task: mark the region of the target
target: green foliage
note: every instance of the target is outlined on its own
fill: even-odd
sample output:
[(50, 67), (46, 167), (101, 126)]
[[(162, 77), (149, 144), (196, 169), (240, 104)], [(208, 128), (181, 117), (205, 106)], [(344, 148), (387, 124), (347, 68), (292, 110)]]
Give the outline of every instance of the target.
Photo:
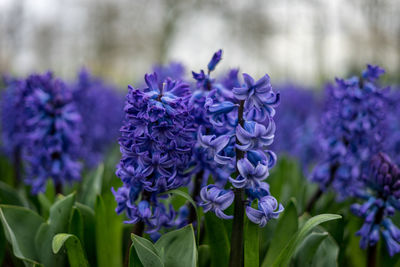
[(216, 217), (215, 213), (209, 212), (205, 214), (205, 221), (206, 233), (208, 237), (208, 243), (210, 250), (211, 262), (211, 266), (219, 267), (220, 266), (227, 266), (229, 262), (230, 243), (229, 242), (228, 234), (225, 228), (222, 220)]
[(88, 266), (88, 263), (86, 259), (80, 242), (78, 238), (74, 235), (62, 233), (63, 234), (57, 234), (53, 239), (52, 245), (52, 249), (55, 254), (59, 253), (60, 249), (65, 246), (68, 256), (69, 264), (69, 266), (74, 267), (84, 267)]
[(148, 240), (142, 237), (136, 235), (132, 235), (132, 242), (136, 252), (140, 260), (144, 267), (151, 266), (158, 267), (162, 267), (165, 265), (164, 264), (161, 258), (160, 253), (154, 245)]
[(250, 221), (246, 215), (245, 219), (244, 242), (244, 266), (247, 267), (258, 267), (259, 265), (259, 226)]
[[(185, 199), (186, 200), (194, 207), (196, 215), (197, 225), (200, 225), (200, 219), (199, 212), (197, 208), (197, 204), (194, 201), (189, 194), (180, 190), (170, 190), (163, 194), (171, 194), (179, 196)], [(197, 245), (199, 245), (200, 235), (200, 228), (198, 228), (197, 231)]]
[(103, 196), (98, 195), (96, 199), (95, 208), (95, 223), (96, 235), (95, 233), (97, 256), (97, 263), (99, 267), (118, 266), (122, 266), (122, 222), (121, 217), (116, 214), (114, 210), (115, 204), (112, 194), (110, 192), (103, 194)]
[(263, 267), (267, 266), (271, 266), (272, 264), (279, 254), (285, 247), (295, 234), (298, 230), (298, 218), (296, 205), (293, 198), (285, 208), (285, 210), (279, 219), (277, 227), (276, 227), (271, 241), (271, 245), (262, 264)]
[(328, 237), (328, 233), (326, 232), (320, 233), (316, 233), (314, 232), (309, 235), (306, 238), (303, 242), (297, 249), (295, 258), (298, 266), (310, 266), (312, 262), (314, 256), (319, 247), (324, 240)]
[(209, 245), (200, 245), (198, 249), (198, 266), (201, 267), (207, 267), (211, 265), (211, 254)]
[(64, 255), (56, 254), (55, 256), (52, 252), (52, 241), (54, 236), (59, 233), (64, 233), (68, 231), (68, 224), (71, 212), (75, 199), (75, 194), (71, 194), (56, 201), (54, 205), (50, 208), (49, 217), (48, 221), (43, 223), (36, 234), (35, 239), (35, 246), (41, 263), (42, 263), (46, 266), (63, 266), (65, 259)]
[(39, 264), (40, 260), (39, 254), (36, 252), (34, 240), (37, 231), (44, 221), (38, 214), (26, 208), (6, 205), (0, 205), (0, 217), (3, 227), (5, 235), (8, 241), (12, 246), (14, 256), (31, 264)]
[(280, 253), (279, 255), (275, 260), (272, 266), (288, 266), (293, 255), (298, 246), (300, 246), (307, 236), (313, 229), (313, 228), (322, 223), (332, 220), (340, 219), (341, 217), (340, 215), (330, 214), (322, 214), (311, 218), (302, 226), (285, 247)]
[(192, 225), (188, 225), (180, 229), (172, 231), (163, 235), (154, 245), (148, 240), (142, 237), (132, 234), (132, 240), (135, 251), (130, 250), (130, 258), (133, 263), (136, 257), (133, 253), (136, 252), (138, 258), (144, 267), (152, 266), (169, 267), (195, 267), (197, 262), (197, 249)]
[(194, 232), (192, 225), (191, 224), (180, 229), (169, 232), (161, 236), (159, 240), (155, 244), (156, 249), (160, 252), (161, 257), (166, 267), (183, 267), (196, 266), (197, 258), (197, 250)]
[(102, 185), (104, 170), (104, 165), (100, 164), (94, 172), (92, 172), (82, 181), (80, 198), (80, 202), (90, 207), (94, 207), (97, 195), (101, 194)]

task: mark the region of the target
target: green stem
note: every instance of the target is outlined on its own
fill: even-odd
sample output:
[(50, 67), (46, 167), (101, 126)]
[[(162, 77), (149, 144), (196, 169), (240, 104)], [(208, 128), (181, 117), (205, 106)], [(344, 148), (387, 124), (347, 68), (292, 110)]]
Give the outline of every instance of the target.
[[(244, 189), (240, 188), (234, 188), (234, 214), (232, 230), (231, 237), (231, 243), (230, 256), (229, 267), (242, 267), (244, 264), (244, 223), (245, 201), (245, 194)], [(240, 104), (238, 110), (238, 124), (244, 127), (244, 120), (243, 116), (244, 110), (244, 101), (240, 101)], [(236, 148), (236, 166), (238, 161), (244, 157), (244, 152)], [(240, 144), (238, 140), (236, 138), (236, 143)], [(235, 172), (238, 174), (238, 171)]]

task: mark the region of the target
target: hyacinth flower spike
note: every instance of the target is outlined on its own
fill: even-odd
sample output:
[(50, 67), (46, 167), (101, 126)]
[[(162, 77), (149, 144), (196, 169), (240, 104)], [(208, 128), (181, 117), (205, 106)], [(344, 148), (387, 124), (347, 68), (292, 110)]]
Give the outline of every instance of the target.
[(120, 162), (117, 167), (116, 175), (122, 180), (123, 186), (117, 190), (113, 190), (118, 205), (116, 210), (118, 214), (124, 212), (128, 218), (127, 223), (136, 223), (135, 233), (141, 235), (145, 229), (149, 233), (157, 237), (159, 229), (174, 227), (181, 223), (176, 220), (176, 212), (171, 205), (168, 205), (161, 200), (166, 197), (161, 195), (170, 190), (185, 186), (190, 180), (190, 174), (187, 170), (192, 156), (192, 151), (195, 141), (195, 135), (194, 120), (190, 113), (189, 100), (191, 96), (189, 85), (183, 81), (167, 79), (160, 82), (156, 73), (145, 75), (145, 88), (139, 89), (130, 86), (126, 99), (125, 110), (125, 120), (121, 129), (121, 135), (119, 142), (122, 155)]
[(400, 170), (385, 153), (379, 153), (372, 158), (368, 175), (364, 176), (364, 180), (366, 187), (364, 191), (358, 194), (359, 198), (365, 201), (363, 204), (352, 204), (351, 209), (354, 214), (364, 219), (363, 227), (355, 234), (361, 237), (360, 242), (360, 246), (363, 250), (368, 248), (368, 262), (375, 263), (376, 259), (376, 246), (382, 236), (386, 246), (388, 254), (392, 257), (396, 254), (400, 252), (400, 229), (395, 225), (391, 219), (400, 208)]
[(337, 199), (341, 201), (357, 195), (363, 186), (362, 176), (368, 167), (370, 158), (382, 149), (383, 131), (385, 127), (385, 107), (387, 103), (387, 89), (379, 86), (378, 79), (385, 71), (377, 66), (367, 65), (367, 69), (363, 71), (361, 77), (354, 77), (347, 79), (336, 79), (336, 83), (327, 87), (328, 95), (324, 112), (319, 127), (319, 141), (322, 148), (323, 156), (311, 175), (311, 180), (319, 184), (319, 188), (308, 202), (306, 211), (310, 212), (314, 204), (326, 189), (331, 188), (337, 193)]
[[(221, 182), (216, 180), (220, 185), (210, 184), (201, 190), (201, 205), (205, 212), (213, 212), (224, 220), (233, 217), (221, 212), (234, 203), (233, 225), (231, 243), (230, 266), (241, 266), (243, 262), (243, 241), (244, 213), (254, 223), (263, 228), (270, 219), (277, 218), (284, 209), (269, 192), (269, 187), (265, 180), (269, 175), (269, 169), (273, 167), (276, 160), (276, 155), (268, 149), (273, 142), (276, 128), (273, 118), (275, 114), (275, 108), (279, 102), (279, 94), (273, 91), (268, 74), (256, 81), (249, 74), (243, 74), (244, 83), (240, 84), (237, 78), (237, 71), (228, 73), (231, 80), (219, 83), (213, 79), (210, 87), (202, 86), (211, 89), (208, 94), (204, 103), (210, 124), (206, 130), (199, 126), (198, 135), (198, 142), (205, 151), (207, 157), (212, 159), (228, 172), (229, 182), (225, 180)], [(202, 72), (194, 75), (198, 85), (206, 73)], [(220, 60), (218, 51), (210, 63)], [(250, 206), (253, 201), (258, 201), (259, 205), (257, 209)], [(226, 89), (225, 85), (234, 86)], [(213, 70), (213, 66), (208, 69)]]

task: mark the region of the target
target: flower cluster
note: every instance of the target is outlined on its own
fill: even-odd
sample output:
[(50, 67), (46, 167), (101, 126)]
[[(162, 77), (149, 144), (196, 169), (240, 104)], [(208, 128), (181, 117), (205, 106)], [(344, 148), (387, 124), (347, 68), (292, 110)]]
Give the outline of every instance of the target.
[(400, 98), (400, 91), (397, 87), (397, 89), (390, 92), (389, 102), (387, 106), (386, 117), (386, 127), (385, 142), (383, 142), (383, 151), (387, 152), (396, 164), (400, 164), (400, 104), (399, 106)]
[(285, 153), (299, 160), (304, 171), (319, 159), (320, 155), (320, 149), (314, 140), (317, 131), (318, 121), (318, 116), (321, 108), (319, 101), (313, 91), (309, 89), (297, 86), (293, 84), (285, 84), (277, 86), (282, 97), (282, 101), (277, 109), (277, 114), (274, 119), (279, 130), (276, 134), (272, 148), (279, 153)]
[(326, 109), (321, 119), (320, 128), (320, 142), (324, 157), (314, 171), (312, 177), (313, 181), (319, 183), (321, 189), (325, 189), (331, 185), (338, 194), (338, 199), (343, 199), (347, 197), (355, 195), (362, 185), (361, 177), (366, 170), (370, 157), (379, 151), (383, 137), (384, 109), (386, 102), (386, 90), (378, 86), (377, 80), (384, 70), (377, 66), (368, 65), (361, 77), (353, 77), (346, 80), (340, 79), (336, 79), (336, 85), (331, 85), (327, 87), (328, 94), (327, 99)]
[[(273, 141), (275, 132), (275, 124), (273, 118), (275, 114), (275, 108), (279, 102), (279, 94), (273, 92), (268, 74), (256, 81), (249, 74), (243, 74), (244, 84), (240, 84), (237, 78), (237, 71), (231, 71), (222, 83), (217, 83), (215, 79), (210, 79), (210, 72), (214, 70), (217, 63), (221, 60), (222, 54), (220, 49), (213, 57), (208, 65), (208, 75), (203, 70), (199, 73), (192, 73), (197, 83), (197, 87), (203, 90), (204, 100), (205, 118), (208, 119), (207, 128), (200, 126), (197, 133), (198, 142), (205, 150), (204, 154), (207, 159), (216, 163), (226, 173), (232, 174), (236, 171), (238, 175), (220, 180), (214, 179), (216, 183), (201, 188), (201, 204), (205, 211), (214, 211), (219, 218), (227, 219), (232, 217), (224, 213), (234, 200), (234, 194), (228, 186), (228, 181), (233, 186), (233, 190), (245, 190), (248, 205), (246, 212), (250, 220), (262, 226), (272, 218), (276, 218), (283, 209), (269, 193), (269, 186), (263, 181), (269, 176), (269, 169), (273, 167), (276, 161), (275, 153), (267, 149)], [(258, 209), (252, 208), (252, 202), (258, 202)]]
[(116, 175), (123, 181), (123, 186), (114, 192), (118, 206), (116, 211), (120, 213), (125, 211), (130, 223), (144, 222), (149, 227), (148, 232), (156, 232), (161, 227), (169, 227), (174, 225), (175, 212), (171, 206), (166, 206), (162, 201), (160, 194), (165, 192), (188, 184), (191, 176), (187, 169), (191, 160), (193, 147), (195, 143), (195, 135), (194, 120), (190, 113), (189, 106), (189, 100), (191, 96), (189, 85), (179, 80), (175, 81), (168, 78), (159, 86), (159, 81), (156, 74), (145, 74), (146, 89), (136, 89), (130, 86), (125, 105), (125, 120), (121, 129), (121, 136), (119, 140), (122, 157), (117, 167)]
[(24, 103), (25, 103), (25, 97), (29, 94), (28, 89), (25, 85), (25, 79), (18, 79), (10, 77), (5, 77), (4, 81), (5, 83), (5, 89), (1, 97), (1, 134), (4, 152), (11, 157), (15, 157), (15, 154), (19, 154), (25, 140), (25, 129), (26, 115)]
[(73, 101), (72, 93), (60, 79), (54, 79), (52, 73), (46, 73), (42, 75), (32, 75), (27, 78), (25, 82), (26, 90), (30, 92), (26, 97), (25, 101), (26, 119), (25, 151), (28, 173), (26, 183), (32, 186), (32, 192), (37, 193), (45, 190), (45, 185), (48, 178), (52, 179), (55, 185), (59, 185), (76, 180), (80, 179), (80, 175), (81, 165), (78, 161), (78, 156), (81, 140), (80, 124), (81, 118)]
[(392, 163), (389, 157), (383, 153), (378, 153), (371, 161), (369, 174), (363, 177), (366, 187), (366, 191), (358, 193), (358, 197), (366, 201), (362, 205), (358, 204), (353, 204), (351, 208), (354, 214), (365, 219), (363, 226), (356, 234), (361, 236), (360, 247), (364, 249), (370, 246), (376, 245), (380, 238), (381, 233), (383, 237), (390, 257), (400, 252), (400, 229), (394, 225), (390, 217), (393, 216), (396, 210), (400, 210), (400, 170), (396, 164)]
[(77, 107), (82, 117), (82, 141), (84, 145), (80, 150), (80, 154), (88, 167), (95, 167), (102, 159), (105, 152), (117, 138), (119, 134), (119, 130), (123, 117), (123, 112), (122, 108), (123, 98), (113, 86), (106, 83), (102, 80), (91, 75), (86, 69), (82, 69), (78, 74), (77, 81), (72, 85), (73, 91), (73, 97)]

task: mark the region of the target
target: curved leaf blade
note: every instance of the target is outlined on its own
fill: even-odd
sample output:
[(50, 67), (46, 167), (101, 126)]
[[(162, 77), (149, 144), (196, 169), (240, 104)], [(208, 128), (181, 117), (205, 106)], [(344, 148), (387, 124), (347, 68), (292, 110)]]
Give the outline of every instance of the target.
[(52, 247), (53, 253), (59, 253), (60, 249), (65, 246), (67, 252), (69, 263), (71, 267), (84, 267), (88, 266), (88, 262), (87, 261), (79, 239), (74, 235), (62, 233), (55, 236), (54, 237), (52, 243)]
[(143, 266), (148, 267), (146, 266), (162, 267), (164, 266), (163, 262), (160, 256), (160, 254), (156, 247), (148, 240), (139, 236), (132, 234), (131, 239), (132, 237), (132, 244), (134, 247), (138, 257), (143, 265)]
[(163, 261), (166, 267), (195, 267), (197, 260), (197, 250), (194, 232), (192, 225), (190, 224), (180, 229), (169, 232), (161, 236), (159, 240), (155, 243), (155, 247), (160, 253), (161, 258)]
[(298, 218), (296, 205), (293, 198), (286, 207), (284, 213), (280, 217), (276, 228), (273, 235), (272, 239), (270, 243), (271, 245), (268, 250), (266, 255), (262, 263), (262, 267), (271, 266), (274, 261), (282, 250), (288, 243), (298, 230)]
[(164, 193), (162, 194), (174, 194), (180, 196), (184, 198), (194, 207), (196, 215), (197, 229), (197, 246), (199, 246), (200, 234), (200, 218), (196, 203), (195, 202), (190, 195), (182, 191), (175, 189), (173, 190), (171, 190)]
[(288, 266), (293, 255), (297, 247), (301, 245), (304, 240), (313, 229), (313, 228), (322, 223), (333, 220), (340, 219), (341, 217), (340, 215), (332, 214), (322, 214), (313, 217), (309, 219), (290, 241), (287, 245), (281, 252), (275, 261), (272, 266)]
[(13, 253), (16, 257), (33, 264), (39, 264), (39, 258), (35, 250), (34, 239), (39, 228), (44, 222), (42, 217), (30, 210), (22, 207), (15, 206), (1, 205), (0, 208), (0, 219), (3, 225), (4, 232), (7, 239), (12, 244)]

